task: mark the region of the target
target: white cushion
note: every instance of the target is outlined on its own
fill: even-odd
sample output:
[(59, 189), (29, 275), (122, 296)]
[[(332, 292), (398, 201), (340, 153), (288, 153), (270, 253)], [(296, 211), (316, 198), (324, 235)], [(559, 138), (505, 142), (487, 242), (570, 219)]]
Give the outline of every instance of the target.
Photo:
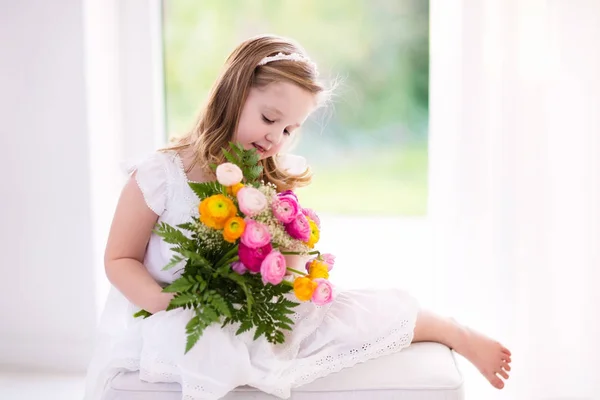
[[(293, 390), (291, 400), (338, 400), (368, 399), (385, 400), (389, 399), (400, 400), (464, 400), (463, 381), (452, 351), (440, 343), (414, 343), (409, 347), (395, 354), (378, 358), (335, 373)], [(102, 400), (181, 400), (180, 386), (176, 383), (147, 383), (140, 380), (137, 372), (119, 373), (111, 382)], [(258, 400), (272, 400), (277, 398), (248, 387), (242, 387), (228, 394), (224, 399), (229, 400), (253, 399)]]

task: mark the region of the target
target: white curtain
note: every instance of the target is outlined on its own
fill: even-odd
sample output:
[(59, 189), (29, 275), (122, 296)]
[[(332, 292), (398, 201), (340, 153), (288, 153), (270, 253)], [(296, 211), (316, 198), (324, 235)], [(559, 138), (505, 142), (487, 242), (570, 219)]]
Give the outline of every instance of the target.
[(503, 392), (498, 392), (482, 380), (467, 374), (467, 394), (476, 392), (488, 399), (598, 399), (600, 395), (600, 121), (600, 0), (431, 0), (431, 57), (430, 214), (433, 225), (437, 304), (441, 310), (505, 343), (513, 352), (513, 373)]

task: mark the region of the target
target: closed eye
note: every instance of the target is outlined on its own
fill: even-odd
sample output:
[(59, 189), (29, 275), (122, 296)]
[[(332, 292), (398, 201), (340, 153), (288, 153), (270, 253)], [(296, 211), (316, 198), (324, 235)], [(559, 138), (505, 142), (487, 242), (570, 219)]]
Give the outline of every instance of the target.
[[(262, 114), (262, 118), (265, 123), (269, 124), (273, 124), (275, 121), (269, 119), (263, 115)], [(287, 136), (291, 135), (291, 134), (286, 128), (283, 133)]]

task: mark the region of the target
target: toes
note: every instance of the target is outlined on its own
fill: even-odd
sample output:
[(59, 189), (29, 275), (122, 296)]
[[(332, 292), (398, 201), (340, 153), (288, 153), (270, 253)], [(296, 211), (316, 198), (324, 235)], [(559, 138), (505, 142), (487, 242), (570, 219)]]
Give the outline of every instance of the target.
[(506, 362), (502, 363), (502, 368), (507, 371), (510, 371), (511, 369), (510, 365)]
[(504, 378), (504, 379), (508, 379), (509, 377), (509, 376), (505, 370), (501, 369), (500, 370), (496, 372)]
[(493, 386), (498, 389), (502, 389), (504, 386), (504, 382), (499, 378), (494, 374), (496, 373), (492, 373), (487, 376), (487, 377), (490, 382), (492, 385)]
[(502, 352), (508, 355), (509, 356), (511, 356), (512, 355), (510, 351), (506, 348), (503, 345), (502, 348)]

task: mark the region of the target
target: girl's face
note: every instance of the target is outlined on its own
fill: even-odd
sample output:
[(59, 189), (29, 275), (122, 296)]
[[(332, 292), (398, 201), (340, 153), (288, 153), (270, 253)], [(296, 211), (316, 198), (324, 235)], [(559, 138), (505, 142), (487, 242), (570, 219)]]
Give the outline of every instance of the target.
[(234, 141), (241, 144), (245, 149), (256, 148), (262, 159), (276, 155), (290, 140), (295, 131), (301, 126), (316, 106), (316, 99), (314, 95), (294, 84), (285, 82), (276, 82), (261, 88), (252, 87), (242, 110), (237, 130), (234, 136)]

